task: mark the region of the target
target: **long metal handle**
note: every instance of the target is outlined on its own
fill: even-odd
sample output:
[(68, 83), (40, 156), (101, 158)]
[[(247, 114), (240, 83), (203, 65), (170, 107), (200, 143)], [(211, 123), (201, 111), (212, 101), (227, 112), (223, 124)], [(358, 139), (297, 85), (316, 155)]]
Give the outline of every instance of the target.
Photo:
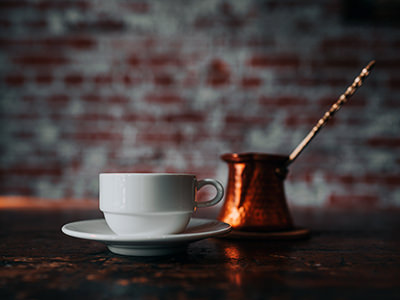
[(367, 66), (362, 69), (361, 73), (357, 76), (353, 82), (347, 89), (331, 107), (317, 123), (308, 134), (296, 148), (292, 151), (286, 164), (286, 167), (290, 165), (300, 154), (316, 135), (326, 124), (329, 120), (348, 100), (356, 91), (362, 84), (365, 79), (370, 73), (375, 63), (375, 60), (372, 60)]

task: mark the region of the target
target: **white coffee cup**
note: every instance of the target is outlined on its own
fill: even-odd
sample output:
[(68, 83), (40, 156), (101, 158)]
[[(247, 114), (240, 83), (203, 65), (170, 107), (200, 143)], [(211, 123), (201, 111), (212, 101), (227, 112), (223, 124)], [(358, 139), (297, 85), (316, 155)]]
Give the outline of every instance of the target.
[[(99, 177), (100, 208), (110, 229), (119, 235), (152, 236), (156, 236), (183, 232), (196, 208), (208, 207), (216, 204), (222, 199), (224, 192), (223, 185), (214, 179), (197, 180), (195, 175), (164, 173), (101, 173)], [(196, 198), (197, 191), (205, 185), (213, 185), (216, 189), (217, 193), (212, 200), (198, 202)]]

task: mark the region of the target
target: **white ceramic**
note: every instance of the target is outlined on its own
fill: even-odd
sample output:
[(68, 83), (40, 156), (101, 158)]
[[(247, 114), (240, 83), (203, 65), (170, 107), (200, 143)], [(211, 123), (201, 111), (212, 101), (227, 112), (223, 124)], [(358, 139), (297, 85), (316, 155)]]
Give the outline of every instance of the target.
[[(99, 177), (100, 210), (103, 212), (106, 221), (109, 226), (115, 233), (120, 235), (155, 236), (166, 234), (178, 233), (184, 231), (195, 209), (215, 205), (222, 199), (224, 193), (223, 186), (217, 181), (213, 179), (209, 179), (197, 180), (194, 175), (184, 174), (150, 173), (102, 173)], [(215, 197), (209, 201), (197, 202), (196, 197), (197, 191), (205, 185), (211, 185), (215, 187), (217, 192)]]
[(105, 243), (111, 252), (122, 255), (145, 256), (151, 256), (166, 255), (184, 251), (189, 243), (207, 238), (225, 234), (231, 230), (231, 226), (225, 223), (214, 220), (192, 218), (187, 227), (183, 233), (155, 236), (141, 236), (143, 237), (116, 235), (108, 226), (104, 219), (99, 219), (82, 221), (70, 223), (63, 226), (62, 230), (65, 234), (73, 237), (97, 241)]

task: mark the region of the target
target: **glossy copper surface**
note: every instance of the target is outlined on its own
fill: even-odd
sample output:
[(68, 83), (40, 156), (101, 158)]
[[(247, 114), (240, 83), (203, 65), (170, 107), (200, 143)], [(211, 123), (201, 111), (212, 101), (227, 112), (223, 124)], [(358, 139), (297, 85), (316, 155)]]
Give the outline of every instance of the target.
[(228, 165), (229, 169), (228, 182), (226, 190), (226, 197), (218, 219), (222, 221), (228, 223), (235, 229), (246, 231), (268, 231), (287, 230), (293, 228), (292, 220), (287, 206), (283, 183), (285, 178), (285, 163), (289, 160), (287, 156), (261, 154), (257, 153), (246, 153), (242, 154), (226, 154), (221, 157)]

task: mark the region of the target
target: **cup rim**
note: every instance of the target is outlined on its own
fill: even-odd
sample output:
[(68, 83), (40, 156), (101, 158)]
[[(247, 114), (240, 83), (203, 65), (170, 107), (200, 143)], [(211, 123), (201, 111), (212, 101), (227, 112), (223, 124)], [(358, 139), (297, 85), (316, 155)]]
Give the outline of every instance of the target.
[(101, 172), (103, 173), (99, 173), (99, 175), (104, 176), (117, 176), (115, 175), (122, 176), (166, 176), (190, 176), (195, 177), (196, 175), (189, 173), (157, 173), (145, 172), (141, 173), (121, 172)]

